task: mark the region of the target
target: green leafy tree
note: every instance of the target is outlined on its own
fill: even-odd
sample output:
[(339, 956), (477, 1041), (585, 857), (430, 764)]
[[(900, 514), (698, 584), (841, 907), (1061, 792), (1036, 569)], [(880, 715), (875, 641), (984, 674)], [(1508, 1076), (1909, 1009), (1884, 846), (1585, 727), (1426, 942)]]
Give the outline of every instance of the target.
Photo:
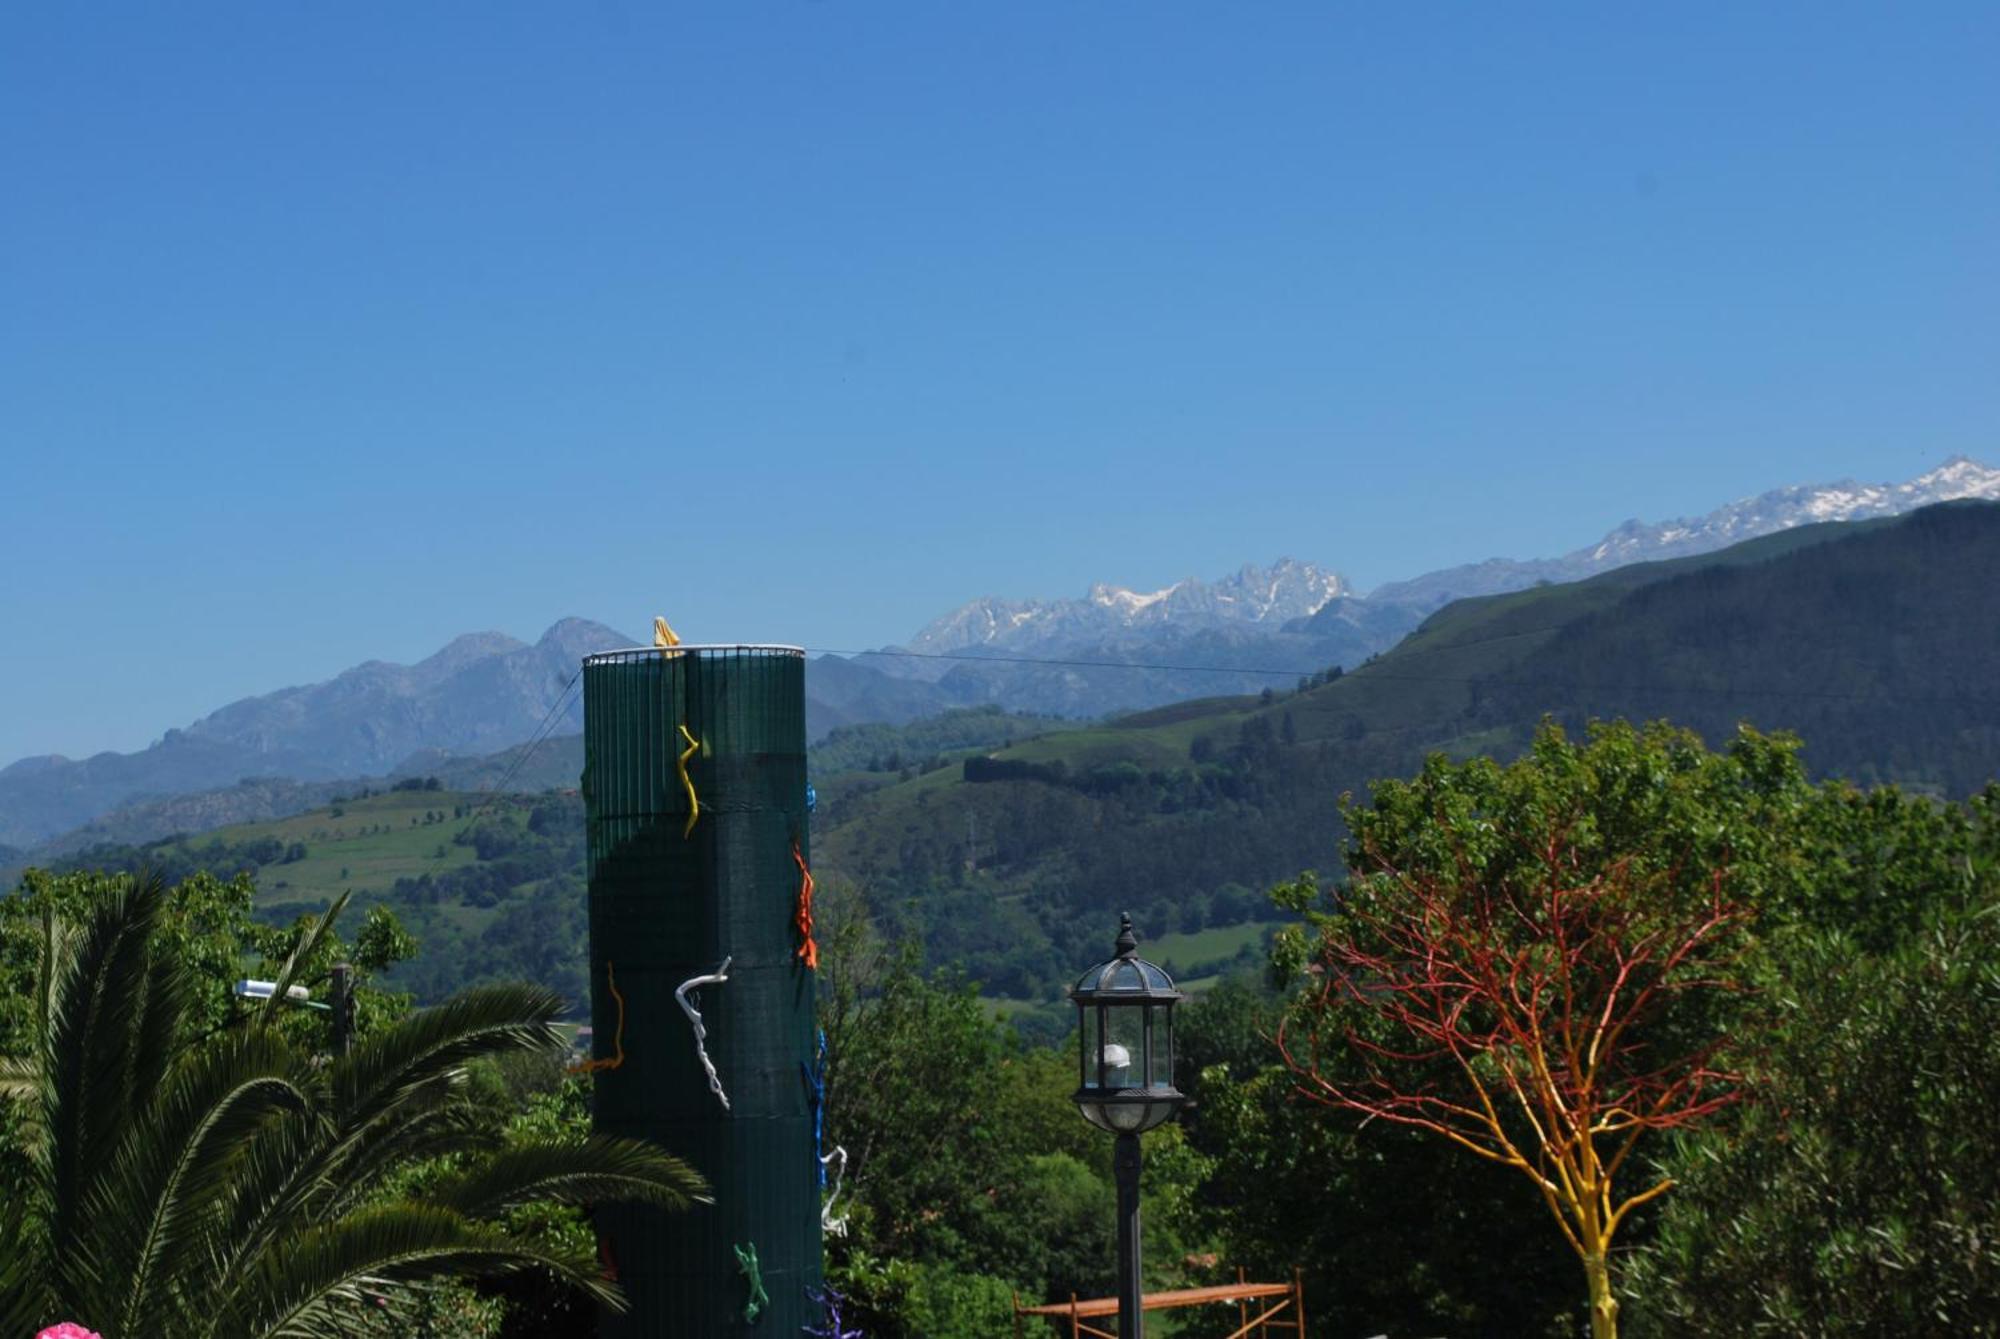
[[(247, 874), (226, 880), (201, 872), (181, 880), (165, 893), (154, 932), (160, 949), (186, 966), (189, 991), (181, 1006), (183, 1041), (220, 1031), (236, 1010), (230, 986), (259, 954), (259, 932), (250, 915), (255, 888)], [(19, 1056), (29, 1053), (36, 1024), (34, 986), (42, 966), (44, 917), (52, 916), (65, 923), (85, 923), (100, 904), (131, 886), (131, 876), (86, 871), (58, 874), (30, 868), (15, 895), (0, 897), (0, 1054)]]
[[(990, 1006), (961, 975), (924, 972), (913, 948), (883, 944), (849, 890), (835, 882), (822, 899), (821, 1015), (828, 1042), (826, 1139), (847, 1149), (845, 1234), (829, 1238), (829, 1277), (852, 1298), (872, 1339), (981, 1339), (1006, 1327), (1011, 1299), (1103, 1295), (1113, 1288), (1115, 1208), (1109, 1141), (1082, 1120), (1071, 1101), (1078, 1077), (1073, 1040), (1058, 1050), (1028, 1045), (994, 1019)], [(1149, 1135), (1142, 1198), (1147, 1216), (1149, 1287), (1188, 1282), (1181, 1261), (1202, 1242), (1195, 1209), (1196, 1188), (1213, 1164), (1168, 1127)]]
[(1182, 1008), (1176, 1027), (1178, 1084), (1193, 1100), (1181, 1118), (1189, 1143), (1211, 1161), (1198, 1189), (1198, 1210), (1226, 1279), (1239, 1264), (1255, 1278), (1282, 1280), (1301, 1269), (1314, 1329), (1336, 1334), (1436, 1334), (1495, 1339), (1573, 1336), (1575, 1308), (1563, 1300), (1572, 1290), (1573, 1260), (1546, 1227), (1546, 1209), (1521, 1193), (1506, 1171), (1467, 1159), (1417, 1132), (1375, 1126), (1364, 1130), (1324, 1118), (1324, 1109), (1300, 1098), (1271, 1038), (1281, 1000), (1251, 979), (1223, 982)]
[(1433, 757), (1414, 781), (1379, 783), (1370, 806), (1348, 808), (1350, 883), (1331, 911), (1319, 911), (1310, 880), (1282, 892), (1282, 901), (1311, 915), (1310, 930), (1291, 933), (1284, 955), (1309, 981), (1281, 1022), (1277, 1038), (1302, 1096), (1380, 1123), (1432, 1134), (1531, 1183), (1584, 1268), (1593, 1334), (1612, 1339), (1620, 1311), (1611, 1247), (1636, 1210), (1672, 1189), (1672, 1178), (1646, 1174), (1647, 1137), (1709, 1120), (1742, 1094), (1738, 1077), (1721, 1061), (1752, 901), (1777, 897), (1796, 814), (1811, 800), (1787, 742), (1744, 733), (1729, 753), (1713, 754), (1687, 732), (1619, 724), (1596, 728), (1583, 746), (1545, 725), (1526, 756), (1511, 765)]
[[(1856, 857), (1830, 867), (1823, 903), (1774, 936), (1764, 970), (1769, 1018), (1749, 1052), (1760, 1095), (1731, 1127), (1680, 1140), (1662, 1162), (1679, 1187), (1661, 1209), (1657, 1235), (1633, 1262), (1630, 1284), (1650, 1299), (1643, 1333), (1854, 1337), (1896, 1334), (2000, 1334), (2000, 1147), (1991, 1134), (2000, 1075), (2000, 827), (1993, 822), (2000, 793), (1991, 789), (1968, 805), (1943, 806), (1890, 793), (1833, 795), (1822, 837)], [(1850, 930), (1814, 922), (1849, 920)]]
[(624, 1198), (681, 1208), (704, 1192), (698, 1177), (675, 1159), (641, 1142), (527, 1140), (474, 1159), (415, 1198), (395, 1194), (392, 1183), (412, 1159), (478, 1149), (480, 1124), (464, 1110), (465, 1066), (483, 1057), (560, 1050), (559, 999), (534, 986), (481, 987), (380, 1029), (339, 1060), (314, 1055), (273, 1026), (298, 967), (314, 958), (339, 907), (302, 937), (277, 975), (278, 992), (254, 1014), (208, 1038), (188, 1041), (187, 1011), (204, 987), (170, 945), (166, 888), (151, 878), (108, 891), (82, 920), (44, 908), (30, 1008), (30, 1048), (9, 1061), (9, 1089), (28, 1147), (27, 1183), (0, 1207), (0, 1333), (29, 1333), (57, 1319), (75, 1319), (113, 1339), (160, 1333), (201, 1338), (353, 1334), (365, 1321), (414, 1317), (431, 1282), (503, 1270), (546, 1269), (609, 1306), (620, 1302), (587, 1249), (519, 1238), (501, 1224), (506, 1214), (528, 1201)]

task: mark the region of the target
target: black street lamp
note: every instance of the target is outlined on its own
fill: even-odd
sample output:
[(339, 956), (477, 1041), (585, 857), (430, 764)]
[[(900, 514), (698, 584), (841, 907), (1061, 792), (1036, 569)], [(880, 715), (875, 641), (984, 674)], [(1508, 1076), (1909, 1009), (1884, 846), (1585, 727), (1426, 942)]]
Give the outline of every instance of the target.
[(1141, 1159), (1138, 1135), (1168, 1119), (1184, 1099), (1172, 1084), (1172, 1009), (1182, 996), (1162, 968), (1137, 957), (1137, 941), (1129, 914), (1124, 914), (1113, 958), (1086, 971), (1070, 994), (1080, 1013), (1080, 1085), (1074, 1098), (1085, 1120), (1116, 1135), (1114, 1166), (1118, 1198), (1119, 1339), (1143, 1339), (1139, 1190)]

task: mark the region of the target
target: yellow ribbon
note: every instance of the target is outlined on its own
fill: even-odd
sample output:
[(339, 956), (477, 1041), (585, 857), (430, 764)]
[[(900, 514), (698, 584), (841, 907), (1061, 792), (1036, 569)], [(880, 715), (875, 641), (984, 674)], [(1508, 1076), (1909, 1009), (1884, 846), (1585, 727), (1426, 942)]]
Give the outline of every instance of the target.
[(681, 645), (681, 639), (664, 618), (655, 616), (654, 625), (654, 648), (671, 648)]
[(687, 768), (688, 760), (699, 751), (700, 745), (683, 724), (677, 727), (681, 735), (687, 742), (687, 746), (677, 757), (677, 773), (687, 793), (690, 804), (690, 811), (684, 830), (684, 837), (691, 836), (700, 812), (699, 800)]

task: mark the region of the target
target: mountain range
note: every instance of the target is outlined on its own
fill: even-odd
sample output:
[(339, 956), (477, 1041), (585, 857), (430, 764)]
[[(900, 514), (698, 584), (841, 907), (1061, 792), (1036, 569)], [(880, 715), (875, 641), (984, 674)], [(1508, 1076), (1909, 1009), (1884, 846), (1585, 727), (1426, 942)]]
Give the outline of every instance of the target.
[(551, 626), (534, 645), (494, 632), (463, 635), (414, 666), (368, 661), (324, 682), (238, 700), (132, 754), (106, 753), (75, 761), (59, 757), (28, 757), (0, 771), (0, 842), (26, 847), (136, 800), (230, 787), (248, 779), (314, 782), (393, 773), (407, 758), (489, 754), (527, 739), (543, 726), (574, 732), (581, 727), (581, 707), (572, 701), (559, 722), (545, 720), (584, 654), (632, 643), (603, 625), (567, 618)]
[[(936, 684), (946, 706), (995, 702), (1014, 710), (1092, 716), (1194, 697), (1259, 691), (1336, 664), (1351, 667), (1396, 645), (1428, 615), (1454, 600), (1582, 579), (1626, 565), (1712, 553), (1745, 540), (1806, 525), (1902, 514), (1934, 503), (1965, 499), (2000, 500), (2000, 472), (1960, 455), (1906, 483), (1861, 484), (1852, 480), (1781, 488), (1728, 504), (1702, 517), (1650, 523), (1630, 519), (1589, 545), (1557, 558), (1525, 560), (1494, 558), (1384, 585), (1363, 595), (1340, 573), (1288, 557), (1209, 582), (1191, 578), (1145, 593), (1099, 583), (1079, 599), (1018, 601), (986, 596), (935, 619), (904, 644), (856, 660), (892, 676)], [(1073, 660), (1150, 666), (1125, 671), (1019, 662)]]
[[(1114, 910), (1152, 927), (1192, 931), (1257, 915), (1255, 890), (1308, 869), (1335, 876), (1341, 856), (1341, 796), (1420, 769), (1428, 756), (1515, 758), (1547, 718), (1579, 737), (1595, 720), (1671, 721), (1726, 749), (1742, 724), (1796, 733), (1810, 774), (1957, 798), (1986, 791), (1978, 813), (2000, 806), (2000, 697), (1990, 686), (2000, 640), (2000, 502), (1956, 501), (1871, 520), (1796, 526), (1701, 555), (1625, 565), (1583, 580), (1454, 601), (1377, 660), (1291, 691), (1184, 702), (978, 752), (932, 774), (825, 780), (813, 851), (820, 867), (870, 890), (871, 903), (933, 954), (1006, 994), (1041, 998), (1065, 965), (1082, 959)], [(1882, 860), (1893, 869), (1893, 852), (1844, 852), (1837, 859)]]
[(1541, 582), (1575, 581), (1629, 564), (1710, 553), (1755, 537), (1824, 522), (1864, 520), (1907, 513), (1939, 502), (1970, 499), (2000, 501), (2000, 471), (1963, 456), (1954, 456), (1935, 469), (1903, 483), (1860, 484), (1850, 479), (1828, 484), (1785, 487), (1733, 502), (1703, 516), (1653, 523), (1629, 519), (1595, 543), (1555, 559), (1520, 561), (1496, 558), (1378, 587), (1369, 597), (1372, 601), (1414, 605), (1428, 612), (1456, 599), (1525, 589)]
[[(1148, 592), (1099, 583), (1078, 599), (977, 599), (925, 625), (906, 644), (851, 658), (821, 656), (808, 665), (808, 724), (815, 738), (846, 724), (907, 721), (957, 707), (992, 704), (1038, 714), (1093, 717), (1192, 698), (1282, 688), (1336, 665), (1353, 667), (1401, 643), (1428, 615), (1453, 601), (1575, 580), (1627, 565), (1712, 552), (1749, 538), (1820, 522), (1894, 515), (1952, 498), (2000, 499), (2000, 472), (1960, 456), (1906, 483), (1865, 485), (1851, 481), (1784, 488), (1729, 504), (1701, 518), (1621, 525), (1593, 544), (1551, 560), (1490, 559), (1359, 592), (1338, 572), (1290, 557), (1208, 581), (1191, 578)], [(278, 785), (432, 770), (518, 745), (540, 730), (561, 734), (580, 728), (580, 703), (560, 699), (582, 656), (635, 641), (602, 624), (572, 617), (555, 623), (532, 645), (494, 631), (461, 636), (414, 666), (370, 661), (324, 681), (234, 702), (134, 754), (25, 758), (0, 771), (0, 844), (29, 848), (123, 806), (227, 788), (251, 796), (239, 782), (265, 782), (254, 803), (281, 809), (317, 793)], [(161, 813), (202, 814), (201, 805), (180, 805)]]
[[(1741, 723), (1798, 732), (1811, 773), (1959, 797), (1992, 785), (2000, 752), (2000, 699), (1988, 687), (2000, 637), (2000, 503), (1959, 501), (1874, 520), (1797, 526), (1701, 555), (1625, 565), (1583, 580), (1455, 601), (1373, 662), (1271, 693), (1186, 701), (1086, 724), (978, 710), (836, 731), (809, 753), (818, 794), (811, 848), (819, 877), (863, 885), (883, 929), (1014, 1001), (1053, 1000), (1076, 962), (1096, 951), (1111, 911), (1131, 911), (1177, 976), (1197, 979), (1261, 943), (1273, 913), (1255, 890), (1305, 869), (1338, 874), (1342, 792), (1364, 793), (1374, 778), (1411, 775), (1431, 753), (1511, 759), (1548, 717), (1575, 733), (1593, 719), (1670, 720), (1725, 748)], [(270, 782), (131, 808), (34, 853), (37, 864), (256, 871), (261, 910), (280, 921), (350, 890), (363, 906), (386, 903), (425, 944), (421, 968), (402, 982), (428, 1000), (480, 978), (529, 977), (578, 993), (583, 972), (583, 806), (576, 794), (478, 796), (483, 788), (570, 789), (583, 763), (577, 735), (488, 757), (439, 763), (438, 785), (303, 783), (309, 812), (273, 817), (254, 806), (297, 802)], [(210, 822), (234, 804), (246, 818), (192, 837), (153, 842), (177, 823)], [(1892, 872), (1894, 851), (1839, 853)], [(489, 841), (467, 848), (462, 834), (483, 813)], [(2000, 788), (1968, 812), (1993, 813)], [(1044, 1021), (1068, 1026), (1059, 1003)]]

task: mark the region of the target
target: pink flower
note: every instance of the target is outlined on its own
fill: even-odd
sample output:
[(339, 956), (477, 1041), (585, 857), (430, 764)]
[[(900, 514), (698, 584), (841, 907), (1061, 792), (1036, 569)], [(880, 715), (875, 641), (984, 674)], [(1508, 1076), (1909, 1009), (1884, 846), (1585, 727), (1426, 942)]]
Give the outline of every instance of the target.
[(35, 1339), (103, 1339), (99, 1334), (73, 1322), (62, 1322), (39, 1332)]

